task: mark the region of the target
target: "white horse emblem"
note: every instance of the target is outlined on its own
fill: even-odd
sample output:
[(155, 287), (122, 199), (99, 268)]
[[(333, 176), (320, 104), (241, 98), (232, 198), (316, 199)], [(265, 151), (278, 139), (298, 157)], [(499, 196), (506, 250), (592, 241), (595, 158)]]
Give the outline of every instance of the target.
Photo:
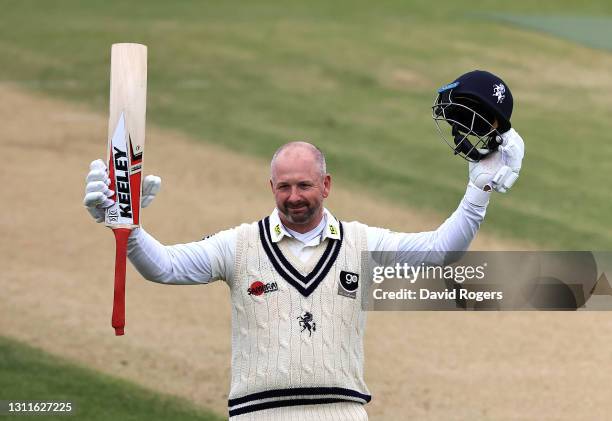
[(493, 94), (497, 99), (497, 103), (502, 103), (505, 98), (505, 89), (506, 91), (504, 84), (501, 83), (499, 84), (494, 85)]

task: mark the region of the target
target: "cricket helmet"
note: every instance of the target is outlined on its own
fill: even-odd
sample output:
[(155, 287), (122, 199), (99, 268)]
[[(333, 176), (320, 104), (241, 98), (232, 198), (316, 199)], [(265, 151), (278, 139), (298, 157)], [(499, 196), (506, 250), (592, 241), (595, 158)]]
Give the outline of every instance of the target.
[[(497, 76), (489, 72), (480, 70), (474, 70), (460, 76), (452, 82), (440, 88), (432, 108), (432, 117), (443, 140), (458, 154), (469, 161), (477, 162), (493, 151), (497, 150), (501, 141), (500, 134), (508, 131), (511, 127), (510, 120), (513, 108), (513, 98), (510, 90), (504, 81)], [(443, 120), (451, 126), (452, 141), (448, 140), (440, 124)]]

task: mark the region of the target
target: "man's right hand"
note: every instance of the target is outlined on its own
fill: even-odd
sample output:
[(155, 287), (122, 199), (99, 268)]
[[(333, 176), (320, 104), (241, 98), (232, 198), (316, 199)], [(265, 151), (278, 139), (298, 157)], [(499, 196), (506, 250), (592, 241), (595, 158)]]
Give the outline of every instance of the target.
[[(90, 170), (86, 178), (86, 182), (85, 195), (83, 203), (96, 222), (100, 223), (104, 221), (105, 213), (105, 209), (113, 205), (114, 201), (111, 198), (115, 192), (109, 189), (110, 181), (107, 168), (105, 164), (102, 160), (98, 159), (90, 163)], [(141, 207), (146, 208), (153, 200), (161, 187), (161, 178), (153, 175), (149, 175), (144, 178), (142, 185)]]
[(525, 152), (525, 148), (523, 139), (513, 128), (501, 135), (502, 143), (498, 150), (488, 155), (483, 159), (477, 162), (469, 162), (469, 174), (470, 182), (477, 187), (486, 191), (494, 190), (501, 193), (506, 193), (514, 184), (518, 178)]

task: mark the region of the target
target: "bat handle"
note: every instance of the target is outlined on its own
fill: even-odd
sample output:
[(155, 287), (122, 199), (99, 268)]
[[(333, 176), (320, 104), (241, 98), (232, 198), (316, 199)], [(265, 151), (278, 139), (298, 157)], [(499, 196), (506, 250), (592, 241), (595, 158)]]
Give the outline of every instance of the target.
[(125, 228), (115, 228), (113, 231), (116, 241), (115, 277), (114, 284), (114, 296), (112, 318), (112, 326), (115, 330), (116, 336), (124, 335), (125, 319), (125, 291), (126, 269), (127, 245), (131, 229)]

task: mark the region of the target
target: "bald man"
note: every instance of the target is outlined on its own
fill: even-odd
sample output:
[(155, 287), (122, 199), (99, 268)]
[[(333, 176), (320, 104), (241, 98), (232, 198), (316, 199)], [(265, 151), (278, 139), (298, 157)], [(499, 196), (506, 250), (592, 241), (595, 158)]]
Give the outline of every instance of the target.
[[(259, 221), (223, 231), (197, 242), (167, 246), (162, 245), (143, 229), (134, 230), (129, 239), (129, 259), (145, 279), (166, 284), (205, 284), (222, 279), (230, 287), (232, 304), (232, 375), (228, 406), (231, 420), (368, 420), (364, 405), (372, 399), (363, 377), (363, 341), (366, 315), (361, 306), (359, 276), (363, 251), (393, 251), (404, 257), (423, 252), (428, 262), (442, 264), (447, 251), (466, 250), (483, 220), (490, 193), (470, 183), (457, 210), (435, 232), (399, 233), (354, 222), (339, 221), (323, 205), (331, 190), (331, 177), (327, 172), (325, 158), (322, 152), (311, 143), (291, 142), (278, 149), (272, 158), (270, 184), (276, 205), (271, 214)], [(85, 204), (96, 220), (103, 220), (103, 209), (111, 204), (104, 163), (94, 160), (88, 180), (98, 188), (88, 186)], [(147, 205), (159, 188), (159, 179), (146, 178), (144, 188)]]

